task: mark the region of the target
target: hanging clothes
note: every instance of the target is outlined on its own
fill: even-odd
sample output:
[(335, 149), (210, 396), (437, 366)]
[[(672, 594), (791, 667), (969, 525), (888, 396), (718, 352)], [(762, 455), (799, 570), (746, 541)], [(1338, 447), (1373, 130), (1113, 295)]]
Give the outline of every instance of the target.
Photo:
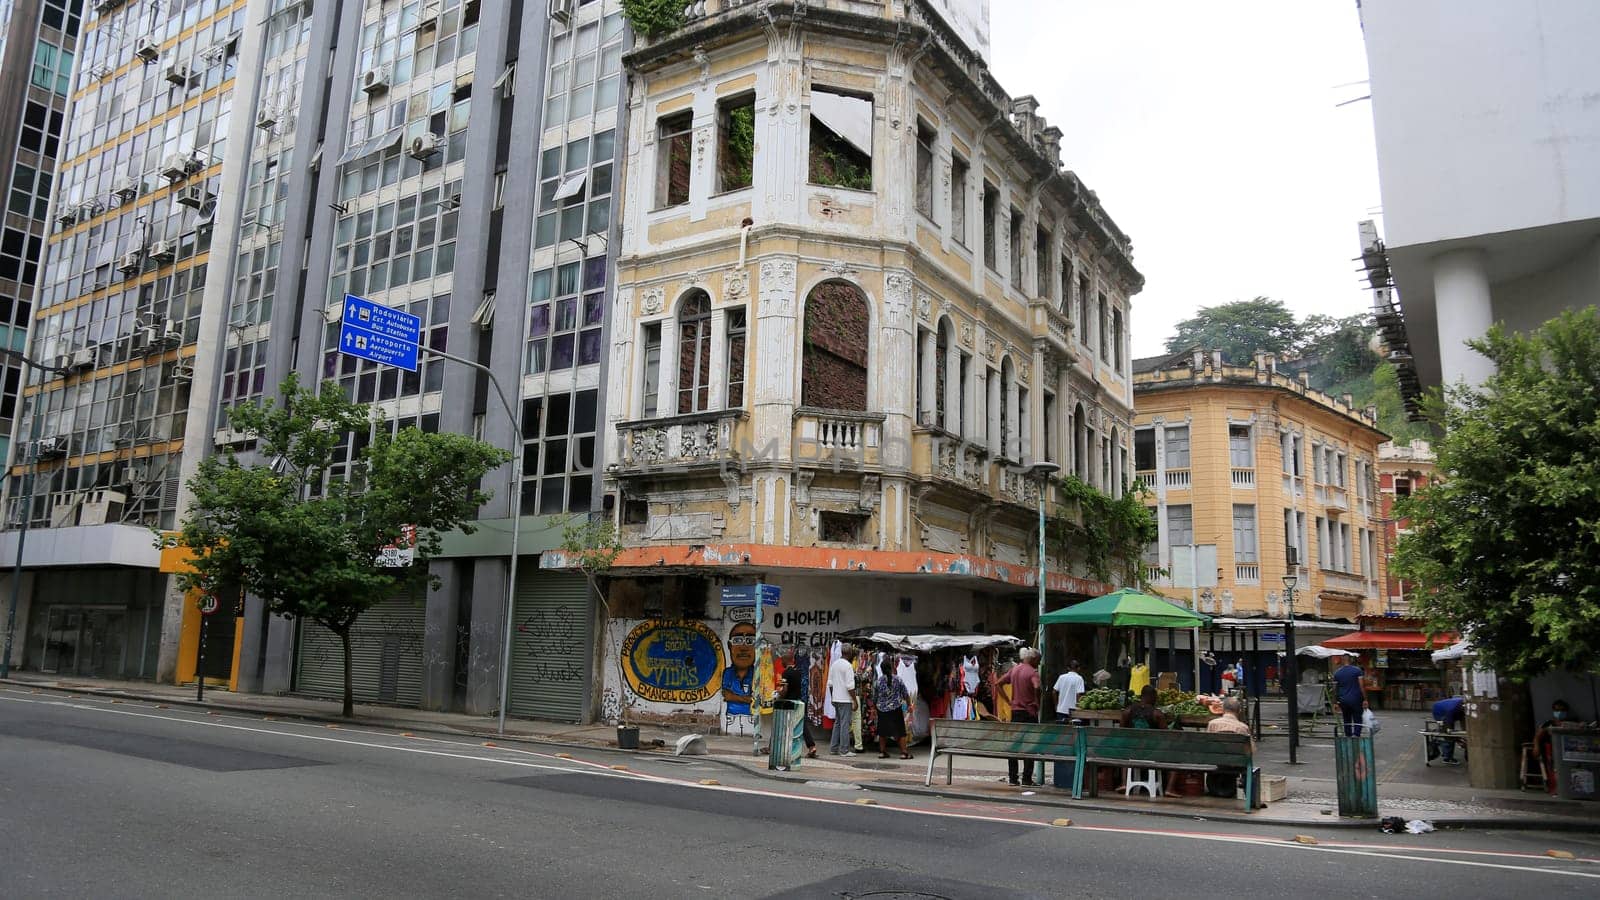
[(895, 671), (897, 679), (905, 685), (909, 696), (913, 698), (918, 696), (918, 685), (915, 662), (913, 658), (903, 656), (898, 658)]
[(756, 715), (771, 715), (777, 687), (775, 657), (771, 646), (764, 643), (758, 650), (758, 654), (752, 690), (752, 702)]
[(979, 658), (975, 656), (963, 657), (961, 669), (962, 669), (963, 688), (966, 694), (975, 694), (979, 684)]
[(806, 699), (808, 720), (816, 727), (823, 727), (826, 705), (826, 680), (828, 659), (825, 650), (810, 656), (810, 666), (807, 681), (807, 689), (804, 695)]

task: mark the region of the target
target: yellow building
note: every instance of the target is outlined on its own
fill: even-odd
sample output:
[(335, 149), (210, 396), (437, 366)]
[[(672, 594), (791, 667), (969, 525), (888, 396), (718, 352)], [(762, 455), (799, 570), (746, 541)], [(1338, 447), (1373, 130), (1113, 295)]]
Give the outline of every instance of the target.
[[(1378, 447), (1387, 437), (1376, 428), (1375, 410), (1354, 408), (1348, 395), (1339, 399), (1307, 387), (1305, 378), (1280, 373), (1272, 354), (1258, 354), (1252, 365), (1226, 365), (1219, 352), (1194, 351), (1135, 361), (1135, 476), (1149, 489), (1160, 528), (1158, 543), (1146, 551), (1147, 576), (1170, 597), (1187, 600), (1196, 594), (1202, 611), (1227, 619), (1280, 618), (1286, 615), (1283, 576), (1296, 574), (1295, 607), (1302, 646), (1343, 626), (1319, 630), (1305, 619), (1330, 623), (1353, 622), (1358, 615), (1381, 613), (1385, 571), (1383, 523), (1376, 505)], [(1191, 563), (1190, 546), (1200, 563)]]

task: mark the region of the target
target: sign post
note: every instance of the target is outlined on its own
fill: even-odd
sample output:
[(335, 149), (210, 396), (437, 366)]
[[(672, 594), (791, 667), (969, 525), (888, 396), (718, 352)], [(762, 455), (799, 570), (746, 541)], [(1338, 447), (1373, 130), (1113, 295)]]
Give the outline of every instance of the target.
[(220, 604), (216, 596), (208, 593), (201, 598), (199, 608), (201, 614), (200, 633), (196, 666), (197, 692), (197, 701), (203, 701), (204, 697), (205, 665), (205, 650), (209, 619), (219, 608)]
[(351, 295), (345, 295), (339, 338), (339, 352), (383, 365), (417, 371), (420, 348), (421, 319), (406, 312)]
[[(764, 606), (778, 607), (781, 591), (780, 586), (758, 583), (752, 584), (723, 586), (721, 592), (721, 606), (726, 607), (754, 607), (754, 613), (757, 647), (756, 667), (758, 671), (762, 663), (761, 654), (771, 651), (761, 632)], [(761, 736), (759, 704), (756, 697), (751, 695), (751, 711), (756, 723), (752, 752), (759, 756)], [(752, 674), (752, 686), (757, 680)]]

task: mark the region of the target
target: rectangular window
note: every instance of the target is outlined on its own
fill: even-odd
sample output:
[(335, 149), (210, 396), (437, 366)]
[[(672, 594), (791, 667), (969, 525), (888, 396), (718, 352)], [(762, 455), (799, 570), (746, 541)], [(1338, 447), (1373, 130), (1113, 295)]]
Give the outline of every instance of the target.
[(658, 147), (656, 201), (657, 208), (671, 207), (688, 202), (690, 186), (692, 156), (692, 113), (688, 111), (659, 118), (657, 128)]
[(1396, 477), (1393, 481), (1394, 493), (1397, 498), (1405, 498), (1411, 496), (1412, 490), (1411, 478), (1401, 477)]
[(916, 171), (916, 210), (925, 216), (933, 218), (934, 191), (933, 170), (935, 154), (934, 150), (937, 139), (937, 134), (933, 127), (918, 118), (917, 124)]
[(1351, 530), (1348, 523), (1340, 523), (1338, 527), (1340, 536), (1339, 545), (1341, 552), (1340, 567), (1343, 572), (1353, 572), (1353, 559), (1351, 549)]
[(1251, 428), (1247, 425), (1230, 424), (1228, 428), (1230, 463), (1233, 468), (1249, 469), (1254, 467), (1251, 439)]
[(727, 392), (726, 409), (741, 409), (744, 405), (744, 390), (746, 375), (746, 311), (741, 308), (728, 310), (726, 320)]
[(643, 369), (642, 398), (642, 418), (652, 418), (658, 415), (661, 373), (662, 323), (656, 322), (644, 326), (642, 343)]
[(873, 104), (871, 99), (821, 88), (813, 87), (811, 94), (809, 163), (809, 181), (815, 184), (867, 191), (872, 189), (873, 143)]
[(958, 156), (952, 155), (951, 170), (951, 233), (955, 240), (964, 247), (968, 245), (968, 182), (970, 167), (968, 163)]
[(718, 108), (718, 193), (727, 192), (750, 187), (753, 181), (755, 105), (754, 94), (746, 94), (739, 97), (722, 101)]
[(523, 434), (525, 445), (523, 471), (523, 509), (543, 515), (589, 511), (591, 504), (594, 478), (597, 414), (597, 397), (594, 389), (553, 394), (546, 399), (524, 400)]
[(1064, 316), (1070, 317), (1071, 311), (1070, 305), (1074, 280), (1074, 268), (1070, 257), (1064, 256), (1060, 260), (1060, 294), (1058, 300), (1058, 308)]
[(1023, 213), (1015, 207), (1010, 207), (1008, 225), (1008, 247), (1010, 278), (1013, 288), (1019, 292), (1023, 290), (1022, 264), (1023, 250), (1022, 240), (1024, 223)]
[(1362, 574), (1368, 581), (1376, 578), (1376, 561), (1375, 532), (1370, 529), (1362, 529)]
[(1124, 355), (1123, 314), (1119, 308), (1113, 308), (1111, 322), (1112, 333), (1111, 340), (1113, 356), (1113, 365), (1117, 372), (1122, 372), (1124, 367)]
[(1057, 404), (1055, 393), (1046, 392), (1044, 396), (1043, 409), (1043, 440), (1045, 460), (1051, 462), (1059, 462), (1056, 445), (1056, 426)]
[(1335, 458), (1334, 483), (1339, 487), (1344, 489), (1347, 485), (1347, 455), (1341, 452), (1335, 454)]
[(1192, 505), (1169, 505), (1167, 509), (1168, 547), (1188, 546), (1194, 542)]
[(1051, 262), (1054, 257), (1053, 248), (1053, 240), (1051, 232), (1041, 226), (1036, 229), (1035, 248), (1035, 292), (1039, 298), (1050, 298), (1054, 283), (1051, 267)]
[(1135, 472), (1150, 472), (1156, 470), (1155, 432), (1154, 428), (1140, 428), (1135, 430), (1134, 441)]
[(601, 325), (606, 272), (605, 257), (597, 255), (581, 262), (565, 263), (553, 270), (543, 269), (530, 275), (528, 374), (534, 374), (598, 363), (602, 354)]
[(1102, 292), (1099, 296), (1099, 332), (1100, 356), (1103, 362), (1111, 363), (1110, 340), (1110, 327), (1108, 307), (1108, 300)]
[(997, 255), (997, 235), (999, 208), (999, 191), (995, 186), (986, 181), (983, 184), (982, 205), (983, 227), (983, 256), (985, 265), (992, 270), (996, 269)]
[(863, 542), (869, 517), (864, 515), (829, 511), (819, 511), (818, 516), (818, 540), (827, 543), (859, 544)]
[(1085, 347), (1091, 347), (1091, 327), (1090, 306), (1091, 284), (1088, 274), (1080, 273), (1078, 280), (1078, 319), (1077, 324), (1079, 341)]
[(1316, 517), (1317, 538), (1318, 546), (1317, 551), (1318, 567), (1325, 569), (1329, 568), (1331, 560), (1328, 521), (1324, 517)]
[(1166, 428), (1165, 441), (1165, 465), (1168, 470), (1175, 469), (1187, 469), (1190, 465), (1190, 429), (1186, 426), (1174, 426)]
[(1252, 505), (1234, 504), (1233, 509), (1233, 523), (1234, 553), (1236, 563), (1258, 563), (1257, 548), (1256, 508)]

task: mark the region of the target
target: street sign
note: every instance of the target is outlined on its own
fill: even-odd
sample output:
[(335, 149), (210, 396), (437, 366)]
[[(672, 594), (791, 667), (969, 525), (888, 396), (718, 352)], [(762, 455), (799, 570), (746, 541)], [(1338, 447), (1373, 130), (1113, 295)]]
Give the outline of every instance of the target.
[(778, 606), (781, 590), (780, 586), (761, 583), (745, 585), (724, 585), (721, 590), (721, 605), (725, 607), (754, 607), (758, 596), (762, 606), (771, 607)]
[(1281, 632), (1262, 632), (1260, 635), (1260, 640), (1265, 643), (1283, 643), (1285, 640), (1285, 634)]
[(415, 525), (403, 525), (400, 538), (394, 543), (383, 547), (376, 562), (379, 567), (406, 567), (415, 563), (416, 531)]
[(339, 352), (385, 365), (417, 371), (422, 324), (420, 317), (352, 295), (346, 295), (343, 306), (339, 339)]
[(220, 605), (219, 600), (213, 595), (208, 594), (203, 596), (200, 602), (200, 611), (203, 615), (208, 616), (213, 614), (219, 609)]

